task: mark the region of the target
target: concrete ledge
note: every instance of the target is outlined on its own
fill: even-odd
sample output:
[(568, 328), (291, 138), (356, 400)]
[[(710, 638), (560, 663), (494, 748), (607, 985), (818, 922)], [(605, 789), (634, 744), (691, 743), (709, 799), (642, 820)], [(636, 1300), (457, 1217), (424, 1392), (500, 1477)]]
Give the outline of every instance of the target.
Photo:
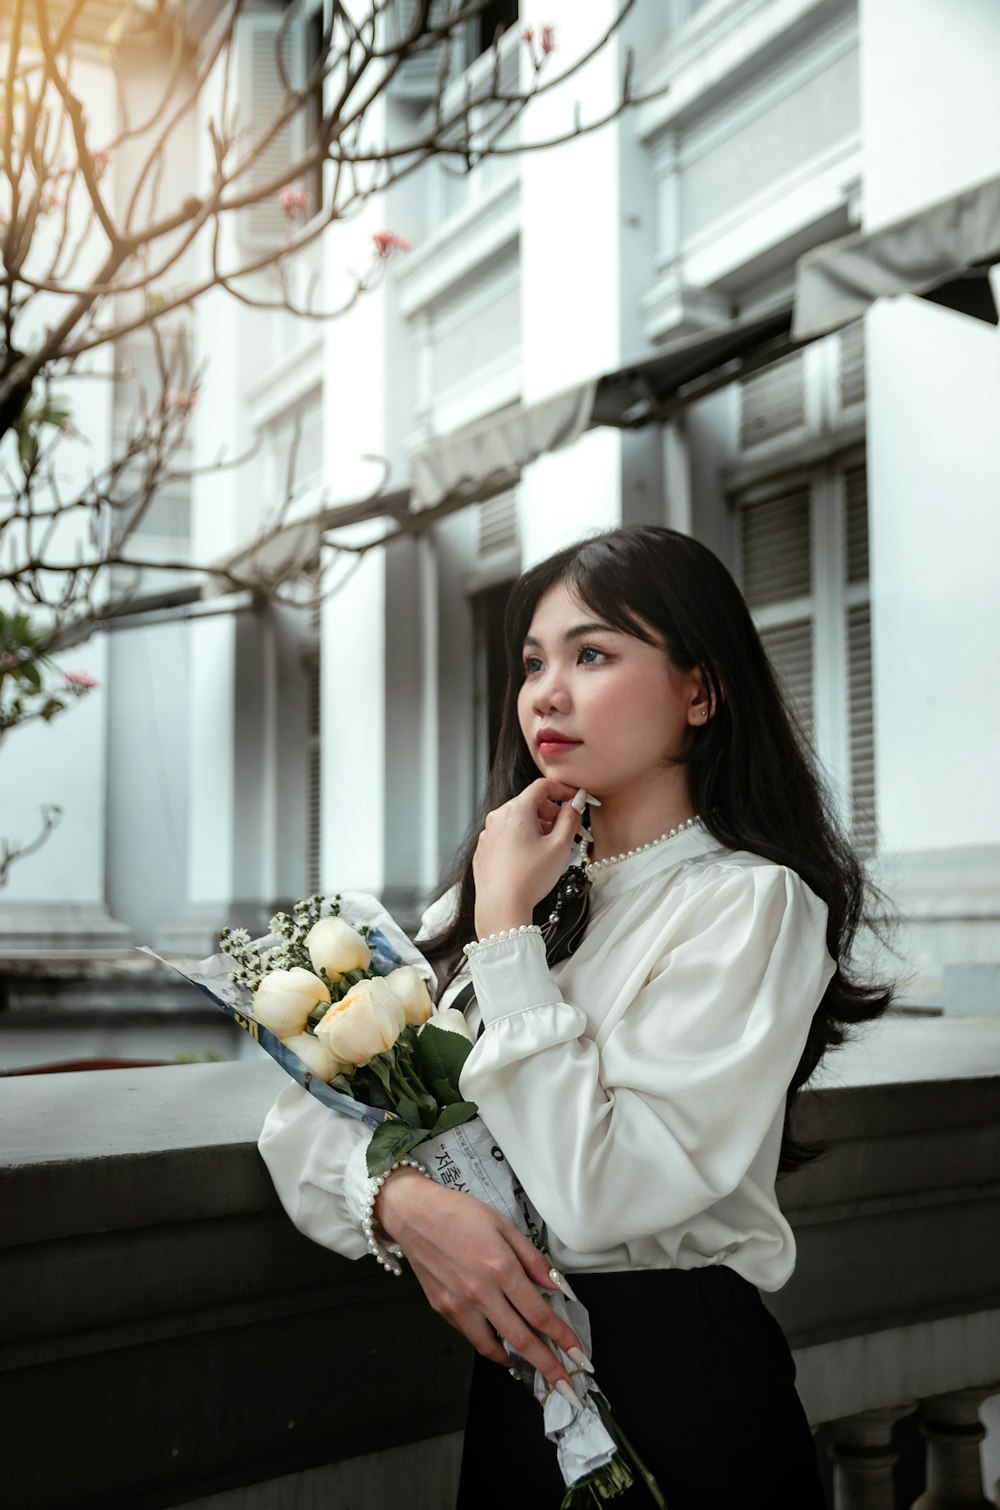
[[(285, 1078), (269, 1060), (10, 1079), (4, 1082), (0, 1199), (5, 1218), (0, 1239), (0, 1366), (6, 1403), (0, 1418), (0, 1460), (6, 1465), (5, 1510), (154, 1510), (215, 1499), (219, 1510), (274, 1510), (288, 1493), (365, 1482), (364, 1496), (344, 1487), (344, 1503), (418, 1506), (395, 1488), (425, 1452), (451, 1484), (471, 1357), (463, 1341), (430, 1311), (411, 1276), (391, 1281), (369, 1261), (349, 1262), (301, 1238), (282, 1213), (255, 1145), (264, 1113)], [(767, 1300), (795, 1348), (812, 1422), (866, 1407), (887, 1390), (940, 1389), (1000, 1379), (1000, 1358), (993, 1367), (1000, 1288), (995, 1256), (1000, 1225), (1000, 1079), (979, 1054), (980, 1075), (889, 1084), (841, 1084), (803, 1095), (802, 1133), (830, 1141), (827, 1157), (778, 1186), (800, 1247), (793, 1281)], [(932, 1053), (943, 1068), (948, 1019)], [(850, 1057), (839, 1060), (840, 1080), (850, 1079)]]

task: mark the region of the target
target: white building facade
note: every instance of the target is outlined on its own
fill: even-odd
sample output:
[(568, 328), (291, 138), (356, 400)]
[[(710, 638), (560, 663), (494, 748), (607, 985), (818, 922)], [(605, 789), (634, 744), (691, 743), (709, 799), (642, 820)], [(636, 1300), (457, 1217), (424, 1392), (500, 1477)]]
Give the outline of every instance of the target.
[[(498, 638), (506, 587), (521, 569), (590, 530), (638, 520), (667, 523), (711, 545), (739, 580), (856, 839), (902, 914), (903, 1000), (934, 1008), (957, 996), (967, 966), (987, 993), (1000, 974), (1000, 802), (992, 776), (1000, 744), (1000, 686), (991, 668), (998, 613), (992, 581), (1000, 555), (1000, 340), (995, 323), (907, 294), (875, 302), (863, 318), (782, 356), (680, 394), (659, 421), (634, 429), (599, 426), (523, 467), (510, 489), (365, 554), (319, 610), (266, 607), (121, 634), (106, 651), (104, 718), (99, 732), (80, 726), (80, 741), (105, 752), (86, 796), (106, 818), (109, 846), (88, 893), (121, 937), (204, 954), (225, 922), (260, 923), (277, 904), (318, 888), (375, 891), (409, 924), (435, 890), (478, 811), (501, 672)], [(568, 144), (491, 159), (466, 177), (432, 161), (304, 253), (296, 277), (336, 304), (347, 268), (366, 265), (374, 234), (390, 229), (411, 243), (376, 288), (339, 319), (316, 323), (238, 305), (221, 292), (200, 305), (199, 332), (210, 363), (194, 428), (198, 460), (253, 451), (251, 465), (200, 475), (163, 538), (212, 560), (236, 551), (279, 507), (294, 445), (300, 510), (355, 502), (378, 487), (405, 488), (418, 452), (476, 420), (530, 406), (792, 300), (797, 259), (838, 236), (877, 230), (1000, 174), (1000, 12), (991, 0), (897, 4), (888, 0), (643, 0), (584, 73), (530, 108), (519, 130), (532, 143), (562, 134), (577, 98), (585, 122), (614, 110), (629, 47), (644, 103)], [(11, 935), (31, 912), (36, 939), (97, 946), (98, 932), (67, 913), (59, 834), (0, 897), (0, 920)], [(544, 16), (497, 5), (503, 69), (527, 70), (523, 26), (545, 21), (568, 57), (613, 20), (614, 0), (552, 0)], [(268, 108), (253, 90), (253, 48), (274, 37), (280, 6), (249, 12), (240, 51), (241, 111)], [(388, 131), (418, 121), (430, 97), (412, 72), (379, 103)], [(370, 542), (390, 520), (331, 534), (324, 549)], [(250, 246), (276, 229), (246, 221), (232, 233)], [(54, 740), (32, 782), (60, 768)]]

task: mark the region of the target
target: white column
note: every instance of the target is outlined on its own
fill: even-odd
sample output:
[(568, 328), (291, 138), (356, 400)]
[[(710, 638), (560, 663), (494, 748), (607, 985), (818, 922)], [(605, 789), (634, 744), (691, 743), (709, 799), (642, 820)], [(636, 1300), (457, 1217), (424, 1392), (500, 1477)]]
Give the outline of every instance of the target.
[(1000, 796), (995, 778), (995, 752), (1000, 746), (1000, 693), (993, 654), (1000, 630), (995, 564), (1000, 558), (1000, 442), (995, 419), (1000, 410), (1000, 338), (996, 328), (913, 297), (877, 304), (868, 316), (868, 434), (877, 808), (887, 875), (909, 920), (908, 936), (900, 940), (918, 974), (908, 987), (912, 999), (939, 1003), (946, 964), (1000, 959)]
[[(635, 137), (634, 122), (627, 117), (550, 151), (527, 153), (521, 161), (522, 374), (524, 402), (536, 402), (650, 352), (640, 327), (639, 296), (651, 284), (656, 233), (652, 179), (647, 155)], [(524, 565), (528, 565), (593, 530), (613, 527), (628, 519), (662, 519), (662, 454), (658, 435), (629, 437), (606, 428), (585, 434), (573, 447), (544, 457), (525, 470), (519, 494)], [(525, 138), (536, 141), (572, 129), (574, 101), (586, 101), (586, 118), (595, 118), (612, 108), (619, 97), (624, 49), (630, 43), (641, 47), (649, 16), (634, 17), (567, 86), (541, 97), (526, 115)], [(552, 63), (563, 67), (618, 14), (613, 0), (595, 0), (583, 7), (574, 0), (559, 0), (545, 12), (559, 44)]]

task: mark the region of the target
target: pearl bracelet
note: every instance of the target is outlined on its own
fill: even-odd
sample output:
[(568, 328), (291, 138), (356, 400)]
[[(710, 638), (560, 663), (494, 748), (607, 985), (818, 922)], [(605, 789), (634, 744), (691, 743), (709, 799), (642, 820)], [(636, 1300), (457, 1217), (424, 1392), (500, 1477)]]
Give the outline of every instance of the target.
[(427, 1178), (431, 1178), (428, 1170), (416, 1160), (404, 1158), (393, 1163), (385, 1173), (372, 1179), (369, 1183), (361, 1230), (366, 1238), (369, 1251), (386, 1270), (398, 1277), (403, 1273), (398, 1261), (402, 1256), (402, 1251), (398, 1244), (390, 1243), (384, 1246), (377, 1232), (377, 1226), (374, 1216), (374, 1205), (380, 1191), (393, 1172), (404, 1167), (410, 1167), (418, 1171)]
[(476, 952), (493, 944), (530, 934), (541, 934), (541, 926), (534, 924), (529, 924), (506, 930), (501, 930), (486, 937), (466, 944), (463, 951), (467, 957), (471, 958)]

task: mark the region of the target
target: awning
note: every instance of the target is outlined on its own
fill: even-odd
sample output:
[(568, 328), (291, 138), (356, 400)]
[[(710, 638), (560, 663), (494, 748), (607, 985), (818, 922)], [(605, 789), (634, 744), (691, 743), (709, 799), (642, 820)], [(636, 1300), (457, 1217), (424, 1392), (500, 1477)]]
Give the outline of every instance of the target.
[(997, 323), (997, 312), (987, 275), (990, 265), (1000, 261), (1000, 177), (995, 177), (958, 195), (920, 211), (878, 231), (854, 234), (811, 250), (797, 262), (793, 335), (798, 340), (812, 340), (859, 318), (877, 298), (908, 293), (931, 295), (963, 278), (975, 282), (962, 303), (959, 292), (941, 299)]
[[(67, 632), (59, 648), (82, 641), (94, 632), (147, 626), (174, 619), (244, 611), (302, 577), (313, 566), (324, 542), (357, 552), (426, 530), (439, 518), (500, 494), (517, 484), (522, 469), (543, 454), (571, 444), (587, 429), (605, 425), (629, 430), (660, 421), (677, 405), (730, 382), (795, 347), (790, 337), (791, 302), (765, 314), (737, 319), (667, 344), (655, 356), (592, 380), (536, 405), (512, 405), (428, 444), (411, 458), (412, 485), (319, 509), (283, 523), (208, 566), (199, 581), (136, 597)], [(348, 540), (338, 541), (336, 531), (370, 521), (379, 525), (378, 533), (359, 545), (355, 529)]]
[(479, 501), (516, 485), (522, 469), (545, 453), (573, 443), (585, 430), (598, 426), (635, 428), (658, 421), (691, 384), (701, 384), (700, 393), (712, 385), (728, 381), (790, 349), (791, 302), (765, 314), (745, 317), (672, 341), (650, 358), (592, 380), (536, 405), (512, 405), (428, 444), (410, 460), (413, 483), (412, 513), (450, 502)]

